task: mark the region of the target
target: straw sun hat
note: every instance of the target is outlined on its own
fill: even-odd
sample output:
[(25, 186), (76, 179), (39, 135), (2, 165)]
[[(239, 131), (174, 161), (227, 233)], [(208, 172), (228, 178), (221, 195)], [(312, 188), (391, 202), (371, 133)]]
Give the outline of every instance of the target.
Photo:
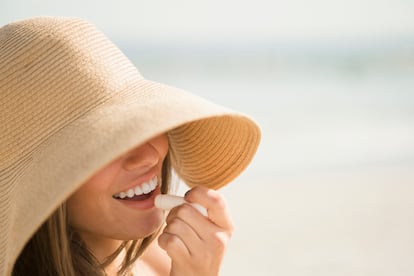
[(48, 216), (73, 192), (94, 173), (117, 157), (158, 134), (167, 132), (168, 136), (173, 167), (179, 177), (190, 186), (201, 185), (216, 189), (226, 184), (240, 174), (254, 156), (260, 139), (260, 131), (255, 122), (243, 115), (209, 102), (182, 90), (144, 79), (133, 65), (114, 44), (90, 24), (82, 20), (71, 18), (38, 17), (9, 24), (0, 28), (0, 275), (9, 275), (16, 258), (30, 237)]

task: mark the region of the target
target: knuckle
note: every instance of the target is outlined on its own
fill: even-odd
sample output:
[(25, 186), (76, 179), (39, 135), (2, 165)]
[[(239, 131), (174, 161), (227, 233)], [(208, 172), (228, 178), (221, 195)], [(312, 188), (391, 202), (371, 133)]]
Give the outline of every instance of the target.
[(158, 239), (158, 244), (160, 247), (165, 249), (165, 244), (166, 246), (165, 239), (165, 234), (161, 234)]
[(167, 250), (169, 249), (172, 243), (172, 241), (175, 237), (175, 236), (168, 233), (164, 233), (159, 236), (158, 241), (159, 246), (164, 249)]
[(182, 217), (180, 218), (186, 217), (190, 214), (192, 210), (191, 209), (192, 207), (187, 204), (184, 204), (182, 205), (178, 207), (177, 206), (177, 210), (176, 213), (177, 217)]
[(201, 186), (195, 186), (190, 190), (186, 192), (185, 197), (186, 199), (190, 199), (196, 197), (202, 197), (206, 194), (208, 193), (209, 189), (205, 187)]
[(168, 235), (165, 239), (164, 244), (163, 242), (164, 247), (167, 251), (170, 250), (176, 250), (180, 245), (180, 240), (177, 236), (173, 235)]
[(194, 192), (198, 192), (197, 193), (201, 192), (205, 192), (209, 190), (207, 187), (201, 186), (197, 186), (195, 187), (190, 191)]
[(173, 235), (169, 235), (169, 236), (167, 240), (167, 244), (174, 246), (175, 244), (175, 246), (179, 244), (179, 238), (177, 236)]
[(221, 209), (225, 209), (226, 207), (226, 203), (224, 199), (220, 194), (215, 192), (212, 192), (208, 195), (210, 195), (209, 199), (210, 199), (212, 205), (213, 205)]
[(221, 252), (225, 250), (227, 246), (229, 239), (229, 237), (227, 233), (223, 232), (217, 232), (212, 235), (212, 243), (217, 250)]
[(167, 223), (167, 226), (166, 226), (164, 231), (170, 233), (174, 233), (178, 227), (179, 221), (177, 219), (173, 219)]

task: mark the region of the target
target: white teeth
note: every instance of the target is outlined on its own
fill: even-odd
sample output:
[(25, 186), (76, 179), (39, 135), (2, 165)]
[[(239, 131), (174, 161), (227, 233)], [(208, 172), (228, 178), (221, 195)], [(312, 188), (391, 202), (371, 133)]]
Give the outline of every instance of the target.
[(154, 190), (157, 184), (155, 183), (157, 182), (151, 181), (150, 180), (150, 184), (148, 185), (150, 185), (150, 189), (153, 190)]
[(143, 182), (142, 189), (145, 195), (146, 194), (147, 194), (151, 192), (151, 188), (149, 184), (145, 182), (144, 184)]
[(134, 190), (133, 189), (129, 189), (127, 192), (127, 196), (130, 198), (132, 198), (134, 195)]
[(127, 197), (130, 198), (134, 197), (136, 195), (148, 194), (154, 190), (155, 190), (158, 184), (158, 179), (156, 175), (154, 178), (148, 181), (143, 183), (140, 185), (123, 192), (121, 192), (118, 194), (114, 195), (115, 198), (118, 198), (123, 199)]
[(143, 193), (143, 192), (140, 186), (137, 186), (135, 189), (135, 195), (142, 195)]

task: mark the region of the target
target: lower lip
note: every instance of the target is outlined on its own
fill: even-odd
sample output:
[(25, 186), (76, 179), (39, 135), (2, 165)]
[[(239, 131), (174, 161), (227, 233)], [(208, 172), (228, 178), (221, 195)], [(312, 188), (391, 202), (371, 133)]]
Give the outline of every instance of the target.
[(138, 210), (142, 210), (149, 209), (154, 207), (154, 202), (155, 198), (159, 193), (160, 195), (160, 191), (159, 184), (156, 189), (153, 191), (151, 193), (149, 197), (142, 200), (130, 200), (114, 199), (121, 203), (131, 208)]

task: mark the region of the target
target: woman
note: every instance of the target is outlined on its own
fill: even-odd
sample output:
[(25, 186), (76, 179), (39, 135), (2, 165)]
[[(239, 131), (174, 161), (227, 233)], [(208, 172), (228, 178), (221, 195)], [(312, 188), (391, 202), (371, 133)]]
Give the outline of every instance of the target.
[[(12, 23), (0, 28), (0, 154), (0, 275), (217, 275), (227, 242), (231, 236), (232, 225), (224, 199), (215, 190), (227, 184), (244, 170), (253, 157), (260, 139), (259, 127), (249, 118), (178, 89), (144, 79), (118, 48), (90, 24), (80, 19), (49, 17), (39, 17)], [(188, 203), (175, 208), (164, 217), (163, 211), (154, 206), (155, 195), (169, 192), (171, 170), (192, 188), (185, 196), (187, 201), (203, 205), (208, 210), (208, 217), (203, 216)]]

